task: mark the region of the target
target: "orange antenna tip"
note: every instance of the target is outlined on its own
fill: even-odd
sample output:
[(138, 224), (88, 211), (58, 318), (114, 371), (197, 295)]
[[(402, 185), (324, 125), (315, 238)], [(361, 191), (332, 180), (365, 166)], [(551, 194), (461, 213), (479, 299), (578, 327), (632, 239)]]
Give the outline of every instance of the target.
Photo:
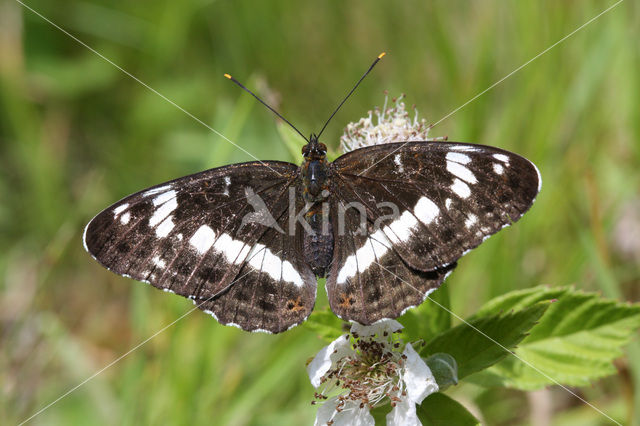
[(383, 58), (386, 54), (386, 52), (382, 52), (379, 56), (378, 54), (378, 59), (379, 59)]
[(229, 79), (230, 79), (232, 78), (230, 74), (225, 73), (224, 76), (225, 77)]

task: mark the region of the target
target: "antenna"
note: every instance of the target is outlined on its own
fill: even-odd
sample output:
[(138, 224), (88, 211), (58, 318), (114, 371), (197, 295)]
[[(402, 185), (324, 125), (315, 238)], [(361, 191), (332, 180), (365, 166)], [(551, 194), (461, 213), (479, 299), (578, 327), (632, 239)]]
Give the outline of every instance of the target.
[(382, 52), (374, 61), (366, 72), (362, 76), (334, 111), (326, 122), (317, 136), (318, 139), (334, 116), (346, 101), (353, 93), (366, 76), (371, 72), (374, 67), (386, 54), (386, 52)]
[(229, 79), (245, 91), (252, 95), (256, 99), (265, 106), (276, 115), (285, 122), (299, 134), (305, 141), (309, 142), (309, 140), (291, 123), (279, 113), (274, 109), (267, 104), (233, 77), (229, 74), (225, 73), (224, 76)]

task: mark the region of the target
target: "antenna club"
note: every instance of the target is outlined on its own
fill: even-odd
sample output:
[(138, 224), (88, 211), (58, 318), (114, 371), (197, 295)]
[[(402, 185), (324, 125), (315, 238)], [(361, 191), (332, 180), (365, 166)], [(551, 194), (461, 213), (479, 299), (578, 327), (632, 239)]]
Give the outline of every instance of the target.
[(226, 73), (225, 72), (224, 77), (226, 77), (228, 79), (232, 79), (232, 76), (230, 74)]
[(378, 59), (382, 59), (386, 54), (386, 52), (383, 52), (378, 55)]

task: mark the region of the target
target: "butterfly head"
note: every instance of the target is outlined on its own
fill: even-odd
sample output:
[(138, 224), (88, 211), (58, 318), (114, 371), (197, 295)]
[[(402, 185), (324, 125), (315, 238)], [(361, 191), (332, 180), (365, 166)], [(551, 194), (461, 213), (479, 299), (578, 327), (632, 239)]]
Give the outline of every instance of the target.
[(309, 143), (305, 145), (302, 149), (302, 153), (306, 160), (310, 161), (313, 160), (323, 160), (326, 156), (327, 149), (326, 145), (318, 141), (318, 137), (312, 133), (309, 139)]

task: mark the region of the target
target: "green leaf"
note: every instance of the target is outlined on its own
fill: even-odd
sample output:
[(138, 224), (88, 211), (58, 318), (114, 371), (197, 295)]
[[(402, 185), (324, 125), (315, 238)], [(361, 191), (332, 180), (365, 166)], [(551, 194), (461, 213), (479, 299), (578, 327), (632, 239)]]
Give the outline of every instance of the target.
[(510, 349), (520, 342), (542, 316), (549, 306), (549, 302), (541, 302), (518, 311), (514, 311), (478, 318), (450, 329), (432, 339), (420, 352), (423, 357), (440, 352), (446, 353), (454, 357), (458, 364), (458, 378), (462, 379), (466, 376), (489, 367), (501, 360), (510, 353)]
[(480, 384), (505, 386), (525, 390), (531, 390), (558, 383), (571, 386), (580, 386), (588, 384), (593, 380), (616, 373), (612, 361), (623, 354), (621, 347), (627, 343), (640, 325), (640, 305), (625, 304), (602, 298), (597, 294), (564, 289), (564, 293), (549, 308), (546, 314), (528, 337), (524, 339), (515, 351), (517, 357), (509, 357), (487, 371), (473, 376), (470, 380)]
[(497, 314), (511, 310), (520, 310), (531, 306), (541, 301), (551, 300), (552, 301), (558, 299), (567, 292), (567, 288), (549, 288), (545, 286), (539, 286), (537, 287), (521, 290), (512, 291), (489, 301), (484, 305), (474, 314), (472, 318), (476, 318), (493, 314)]
[(402, 336), (405, 341), (428, 340), (451, 327), (451, 316), (449, 312), (450, 303), (448, 290), (446, 286), (440, 288), (428, 297), (426, 301), (417, 307), (411, 309), (397, 320), (405, 327), (402, 332)]
[(438, 385), (440, 391), (443, 391), (452, 385), (458, 385), (458, 369), (456, 360), (451, 355), (444, 353), (436, 353), (427, 358), (425, 362), (431, 371)]
[(328, 307), (323, 310), (315, 310), (306, 322), (302, 323), (304, 327), (312, 331), (327, 341), (332, 341), (349, 331), (343, 327), (347, 324), (337, 317)]
[(423, 426), (453, 425), (460, 426), (477, 425), (481, 423), (463, 406), (453, 399), (442, 393), (435, 393), (428, 396), (421, 404), (417, 406), (417, 414)]

